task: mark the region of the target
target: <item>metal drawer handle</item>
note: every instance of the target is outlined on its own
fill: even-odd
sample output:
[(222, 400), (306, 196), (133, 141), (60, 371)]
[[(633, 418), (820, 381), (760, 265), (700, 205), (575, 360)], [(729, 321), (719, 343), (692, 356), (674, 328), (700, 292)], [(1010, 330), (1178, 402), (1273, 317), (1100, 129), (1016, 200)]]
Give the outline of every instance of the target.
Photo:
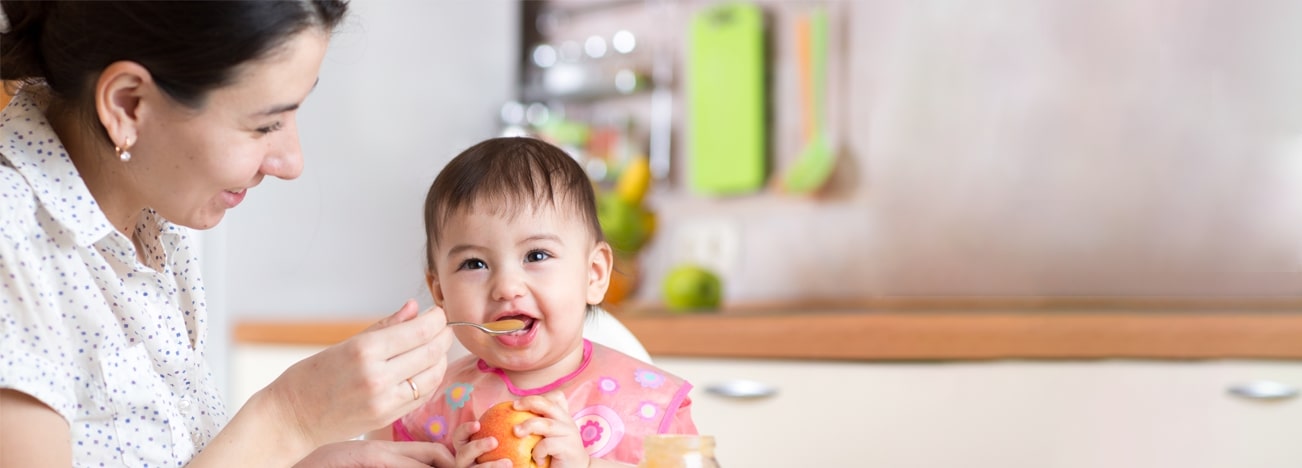
[(749, 380), (732, 380), (710, 385), (706, 387), (706, 391), (712, 394), (729, 398), (763, 398), (773, 396), (778, 393), (778, 389), (774, 386), (760, 382)]
[(1234, 385), (1229, 388), (1229, 392), (1234, 395), (1248, 399), (1261, 400), (1279, 400), (1292, 398), (1298, 395), (1299, 391), (1297, 387), (1276, 381), (1264, 380), (1260, 380)]

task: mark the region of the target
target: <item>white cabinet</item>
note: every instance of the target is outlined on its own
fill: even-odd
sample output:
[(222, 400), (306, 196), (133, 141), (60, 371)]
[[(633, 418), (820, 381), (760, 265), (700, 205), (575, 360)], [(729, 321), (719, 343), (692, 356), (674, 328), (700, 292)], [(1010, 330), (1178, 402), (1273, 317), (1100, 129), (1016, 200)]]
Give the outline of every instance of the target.
[(231, 368), (231, 376), (229, 385), (228, 412), (233, 415), (252, 395), (279, 377), (284, 371), (297, 362), (323, 350), (326, 346), (310, 345), (290, 345), (246, 344), (238, 343), (233, 346), (230, 362)]
[[(1302, 363), (1241, 361), (1007, 361), (964, 363), (846, 363), (763, 360), (724, 360), (657, 357), (656, 364), (693, 382), (693, 418), (702, 433), (716, 435), (717, 454), (722, 466), (752, 468), (777, 467), (1152, 468), (1302, 467), (1302, 400), (1251, 400), (1227, 392), (1232, 385), (1264, 379), (1302, 386)], [(775, 397), (732, 400), (709, 393), (706, 387), (732, 379), (754, 380), (778, 387)]]
[[(1230, 386), (1264, 379), (1302, 387), (1302, 362), (1230, 361), (1007, 361), (926, 363), (860, 363), (655, 357), (658, 365), (693, 382), (693, 415), (700, 432), (716, 436), (718, 458), (725, 468), (812, 467), (935, 468), (1254, 468), (1302, 467), (1302, 399), (1251, 400), (1229, 394)], [(295, 362), (322, 349), (315, 346), (241, 345), (234, 346), (231, 405), (236, 407)], [(706, 391), (708, 386), (735, 379), (758, 381), (778, 388), (776, 396), (751, 399), (724, 398)]]

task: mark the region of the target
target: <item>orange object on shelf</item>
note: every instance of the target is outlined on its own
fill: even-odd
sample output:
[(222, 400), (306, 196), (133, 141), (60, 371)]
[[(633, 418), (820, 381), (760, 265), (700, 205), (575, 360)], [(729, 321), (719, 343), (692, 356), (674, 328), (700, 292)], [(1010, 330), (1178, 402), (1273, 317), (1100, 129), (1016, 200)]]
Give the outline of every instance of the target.
[(609, 306), (617, 306), (625, 301), (635, 292), (639, 282), (638, 260), (634, 257), (616, 255), (609, 286), (602, 304)]
[(801, 108), (802, 137), (804, 142), (811, 141), (815, 136), (814, 93), (811, 51), (811, 37), (810, 18), (806, 15), (801, 15), (796, 18), (795, 31), (797, 62)]

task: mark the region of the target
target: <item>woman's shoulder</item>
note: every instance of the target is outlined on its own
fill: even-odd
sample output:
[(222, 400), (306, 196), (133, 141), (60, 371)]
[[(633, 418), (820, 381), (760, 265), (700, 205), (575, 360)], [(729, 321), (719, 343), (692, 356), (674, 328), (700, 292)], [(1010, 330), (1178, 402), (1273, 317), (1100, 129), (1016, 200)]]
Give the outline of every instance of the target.
[(13, 167), (5, 162), (0, 154), (0, 199), (0, 236), (7, 237), (15, 237), (29, 230), (35, 223), (38, 205), (34, 190), (22, 175)]

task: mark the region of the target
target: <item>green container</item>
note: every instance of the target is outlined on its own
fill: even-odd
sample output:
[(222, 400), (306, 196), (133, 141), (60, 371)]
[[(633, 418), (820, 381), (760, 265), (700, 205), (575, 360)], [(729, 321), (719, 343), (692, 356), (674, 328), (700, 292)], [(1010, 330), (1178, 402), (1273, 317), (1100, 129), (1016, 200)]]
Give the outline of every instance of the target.
[(732, 3), (708, 7), (696, 13), (691, 21), (687, 78), (689, 140), (687, 147), (689, 185), (692, 191), (704, 195), (733, 195), (753, 192), (763, 187), (766, 177), (766, 107), (764, 18), (759, 6), (747, 3)]

